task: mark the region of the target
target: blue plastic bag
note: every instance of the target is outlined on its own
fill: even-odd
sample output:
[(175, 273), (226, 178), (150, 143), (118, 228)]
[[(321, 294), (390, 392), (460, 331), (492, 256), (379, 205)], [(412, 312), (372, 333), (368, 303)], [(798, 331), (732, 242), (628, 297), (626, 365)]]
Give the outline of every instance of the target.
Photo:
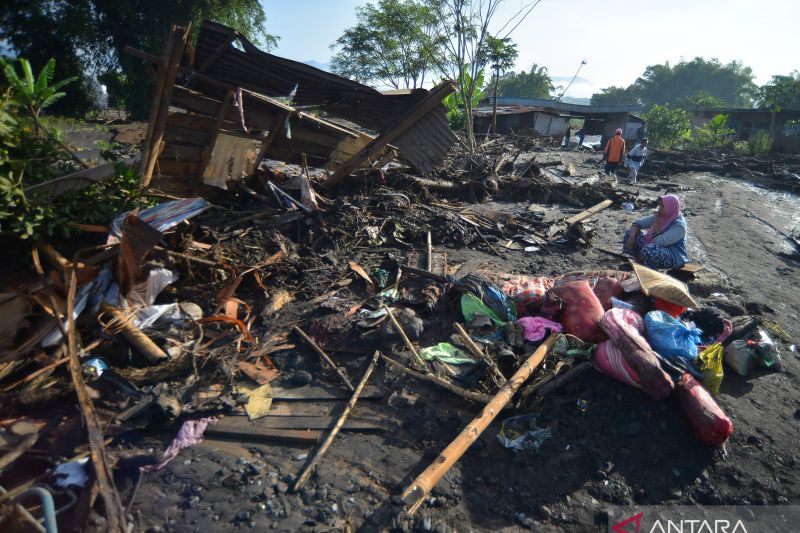
[(654, 351), (664, 357), (679, 357), (691, 362), (698, 354), (697, 344), (701, 343), (702, 330), (698, 329), (693, 323), (685, 323), (663, 311), (651, 311), (644, 316), (645, 331), (647, 339)]

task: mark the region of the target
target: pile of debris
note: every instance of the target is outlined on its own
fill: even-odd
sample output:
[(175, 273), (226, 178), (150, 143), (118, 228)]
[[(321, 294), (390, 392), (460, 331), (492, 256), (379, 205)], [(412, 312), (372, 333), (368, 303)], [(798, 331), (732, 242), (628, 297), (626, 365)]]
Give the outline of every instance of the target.
[[(392, 426), (378, 408), (365, 408), (358, 399), (386, 399), (390, 393), (370, 378), (375, 369), (429, 383), (484, 409), (402, 495), (407, 511), (414, 512), (443, 475), (521, 390), (515, 406), (523, 409), (594, 368), (661, 400), (674, 393), (701, 441), (720, 446), (732, 432), (732, 424), (698, 379), (714, 394), (722, 377), (722, 358), (742, 374), (758, 363), (779, 369), (781, 360), (767, 332), (752, 318), (735, 323), (713, 309), (699, 309), (684, 283), (634, 264), (633, 271), (564, 272), (550, 277), (504, 273), (452, 264), (442, 247), (481, 249), (503, 258), (507, 251), (539, 252), (592, 244), (592, 227), (586, 222), (606, 208), (628, 204), (651, 205), (597, 173), (582, 178), (548, 141), (520, 136), (494, 138), (482, 144), (477, 157), (452, 148), (458, 138), (448, 129), (440, 102), (453, 85), (391, 97), (351, 81), (259, 51), (244, 38), (220, 24), (203, 23), (195, 50), (187, 44), (188, 29), (175, 28), (161, 57), (130, 51), (160, 67), (142, 162), (143, 185), (180, 197), (150, 208), (119, 215), (108, 228), (95, 228), (95, 245), (69, 255), (44, 242), (32, 250), (33, 270), (9, 280), (0, 300), (0, 401), (5, 408), (0, 427), (0, 484), (0, 522), (7, 530), (40, 518), (48, 531), (81, 527), (95, 511), (98, 495), (108, 531), (125, 531), (142, 476), (159, 470), (205, 435), (242, 440), (318, 443), (280, 492), (302, 491), (339, 431), (381, 432)], [(523, 416), (506, 419), (497, 438), (509, 449), (533, 449), (548, 438), (548, 429), (532, 427)], [(138, 435), (160, 431), (178, 435), (162, 455), (130, 451)], [(463, 204), (489, 198), (535, 201), (527, 210), (513, 215)], [(33, 495), (43, 500), (35, 518), (23, 505)], [(316, 412), (310, 402), (339, 402)], [(308, 107), (345, 120), (320, 119)], [(557, 211), (544, 206), (554, 200), (567, 205)], [(128, 487), (124, 506), (118, 487)], [(333, 192), (348, 177), (348, 187)]]

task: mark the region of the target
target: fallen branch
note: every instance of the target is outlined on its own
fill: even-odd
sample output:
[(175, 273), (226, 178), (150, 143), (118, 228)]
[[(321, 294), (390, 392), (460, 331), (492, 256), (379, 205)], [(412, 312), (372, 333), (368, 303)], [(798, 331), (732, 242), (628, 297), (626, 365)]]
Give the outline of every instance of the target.
[(427, 365), (421, 357), (416, 349), (413, 345), (400, 324), (394, 316), (390, 308), (385, 304), (382, 305), (399, 336), (402, 338), (407, 347), (411, 352), (414, 357), (416, 363), (423, 369), (427, 369)]
[(487, 356), (475, 343), (464, 329), (459, 323), (454, 323), (454, 327), (468, 349), (477, 359), (485, 361), (492, 373), (498, 385), (503, 386), (507, 380), (497, 366), (494, 360)]

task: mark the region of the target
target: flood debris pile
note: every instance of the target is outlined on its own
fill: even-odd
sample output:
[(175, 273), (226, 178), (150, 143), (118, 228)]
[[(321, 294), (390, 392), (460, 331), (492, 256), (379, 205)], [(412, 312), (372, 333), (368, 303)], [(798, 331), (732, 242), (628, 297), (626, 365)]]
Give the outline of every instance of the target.
[[(243, 442), (304, 443), (310, 448), (282, 478), (272, 472), (261, 494), (241, 503), (241, 512), (222, 518), (230, 524), (251, 524), (254, 511), (278, 521), (292, 514), (292, 493), (302, 525), (352, 526), (339, 504), (323, 513), (310, 504), (329, 492), (317, 473), (339, 433), (389, 434), (403, 425), (387, 413), (409, 389), (434, 403), (445, 397), (479, 413), (424, 472), (409, 466), (405, 491), (391, 503), (398, 527), (430, 499), (429, 492), (498, 416), (503, 421), (496, 436), (503, 448), (533, 452), (551, 437), (550, 427), (538, 427), (534, 410), (575, 382), (613, 377), (659, 403), (672, 395), (701, 443), (723, 446), (734, 427), (714, 398), (724, 377), (723, 362), (743, 376), (759, 365), (780, 370), (781, 358), (773, 339), (776, 328), (753, 317), (732, 317), (694, 295), (676, 277), (635, 265), (617, 270), (512, 273), (478, 262), (453, 262), (449, 253), (469, 247), (502, 258), (511, 252), (550, 253), (592, 246), (592, 219), (608, 208), (655, 205), (593, 171), (584, 176), (547, 140), (518, 135), (487, 140), (477, 156), (464, 153), (446, 124), (440, 103), (453, 85), (395, 96), (260, 51), (228, 27), (204, 22), (195, 50), (187, 44), (188, 29), (174, 28), (162, 56), (130, 52), (159, 66), (148, 137), (141, 161), (144, 185), (178, 197), (155, 206), (122, 214), (90, 243), (38, 243), (32, 248), (31, 269), (7, 280), (1, 296), (0, 400), (5, 409), (0, 425), (0, 522), (5, 529), (40, 520), (48, 531), (79, 529), (89, 520), (103, 530), (128, 531), (139, 486), (205, 437)], [(513, 214), (473, 205), (485, 199), (524, 201), (531, 206)], [(152, 443), (156, 434), (173, 440), (162, 453)], [(216, 483), (233, 490), (238, 484), (232, 472)], [(192, 492), (189, 508), (200, 506), (199, 489)], [(256, 467), (247, 465), (241, 476), (254, 480)], [(692, 276), (691, 268), (673, 275)]]

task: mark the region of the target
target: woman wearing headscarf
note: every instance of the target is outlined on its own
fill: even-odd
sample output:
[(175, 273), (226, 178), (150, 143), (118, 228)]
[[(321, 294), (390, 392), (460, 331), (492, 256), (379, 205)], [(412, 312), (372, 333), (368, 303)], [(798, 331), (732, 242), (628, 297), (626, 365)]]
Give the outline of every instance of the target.
[[(670, 269), (682, 267), (688, 260), (685, 245), (685, 239), (687, 231), (686, 221), (681, 213), (681, 203), (677, 196), (670, 194), (658, 197), (658, 208), (655, 214), (644, 217), (634, 221), (631, 227), (625, 234), (623, 241), (623, 252), (634, 256), (642, 265), (655, 269)], [(644, 235), (641, 230), (648, 230)]]

